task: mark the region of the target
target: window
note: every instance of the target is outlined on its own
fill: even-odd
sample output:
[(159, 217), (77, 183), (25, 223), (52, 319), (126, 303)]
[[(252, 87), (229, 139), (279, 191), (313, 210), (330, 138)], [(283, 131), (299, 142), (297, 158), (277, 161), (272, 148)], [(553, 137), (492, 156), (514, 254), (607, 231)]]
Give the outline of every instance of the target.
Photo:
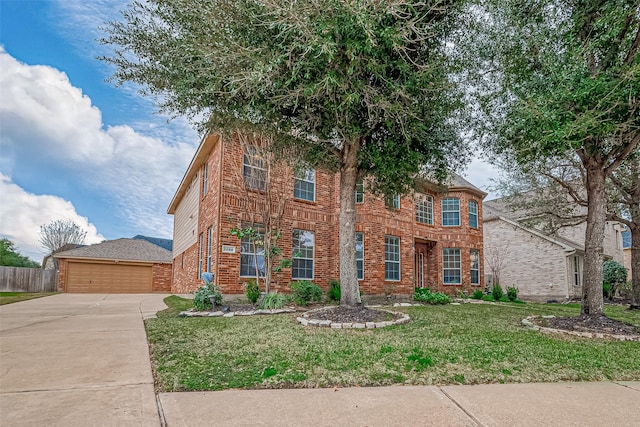
[(207, 192), (208, 188), (208, 163), (205, 163), (203, 167), (203, 180), (202, 193), (203, 197)]
[(357, 277), (358, 280), (364, 280), (364, 242), (363, 233), (357, 232), (355, 235), (355, 247), (356, 255)]
[(459, 198), (447, 198), (442, 200), (442, 226), (460, 226), (460, 213)]
[(470, 281), (472, 285), (480, 285), (480, 268), (479, 264), (480, 256), (480, 251), (476, 249), (470, 249)]
[(579, 270), (580, 263), (580, 259), (578, 256), (574, 256), (573, 259), (573, 278), (574, 286), (579, 286), (581, 285), (580, 276), (580, 268)]
[(364, 202), (364, 181), (365, 180), (361, 179), (356, 182), (355, 198), (355, 203), (360, 204)]
[(398, 281), (400, 280), (400, 238), (395, 236), (385, 236), (385, 280)]
[(203, 240), (204, 238), (202, 232), (199, 236), (199, 240), (198, 261), (198, 279), (200, 279), (203, 271), (203, 248), (204, 244)]
[(452, 248), (443, 248), (443, 280), (444, 284), (461, 284), (461, 258), (460, 249)]
[(212, 259), (213, 237), (213, 227), (209, 227), (207, 231), (207, 272), (211, 272), (212, 263)]
[(306, 170), (302, 170), (295, 173), (294, 186), (294, 197), (298, 199), (306, 200), (311, 201), (315, 201), (315, 185), (316, 173), (315, 169), (310, 169)]
[(245, 185), (249, 188), (264, 191), (265, 189), (265, 180), (266, 172), (264, 166), (263, 159), (254, 146), (246, 146), (245, 149), (243, 159), (243, 176), (245, 181)]
[(314, 232), (303, 230), (293, 230), (293, 241), (292, 250), (293, 254), (292, 273), (292, 279), (313, 279), (314, 263)]
[[(266, 270), (263, 242), (253, 240), (248, 237), (241, 238), (240, 261), (240, 277), (256, 277), (256, 265), (260, 277), (264, 277)], [(262, 235), (260, 234), (258, 239), (262, 240)]]
[(422, 223), (426, 224), (433, 225), (433, 197), (426, 195), (419, 197), (416, 203), (416, 221)]
[(385, 204), (387, 208), (392, 209), (400, 209), (400, 196), (396, 194), (396, 195), (389, 196), (385, 198)]
[(478, 205), (476, 201), (470, 200), (469, 203), (469, 226), (473, 228), (478, 228)]

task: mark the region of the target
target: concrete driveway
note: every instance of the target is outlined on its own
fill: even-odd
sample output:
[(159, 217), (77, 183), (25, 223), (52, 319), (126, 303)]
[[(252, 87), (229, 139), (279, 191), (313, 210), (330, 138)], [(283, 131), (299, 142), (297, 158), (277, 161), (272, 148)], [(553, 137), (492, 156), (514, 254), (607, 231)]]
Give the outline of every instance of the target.
[(53, 296), (0, 306), (0, 424), (8, 426), (160, 426), (160, 421), (157, 409), (143, 319), (164, 308), (163, 294), (128, 295), (80, 294), (61, 294)]

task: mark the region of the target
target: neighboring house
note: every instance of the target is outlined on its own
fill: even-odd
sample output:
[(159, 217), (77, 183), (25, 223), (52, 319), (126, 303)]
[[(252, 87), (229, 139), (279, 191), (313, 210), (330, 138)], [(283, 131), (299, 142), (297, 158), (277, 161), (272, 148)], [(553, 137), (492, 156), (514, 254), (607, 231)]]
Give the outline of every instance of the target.
[(137, 235), (132, 238), (134, 239), (138, 239), (145, 240), (156, 245), (161, 247), (169, 251), (172, 251), (173, 247), (173, 241), (170, 239), (159, 238), (140, 235)]
[(55, 251), (48, 255), (44, 257), (42, 264), (42, 269), (53, 269), (58, 270), (58, 260), (54, 256), (55, 254), (69, 250), (84, 246), (84, 245), (69, 243), (64, 245)]
[(133, 293), (166, 292), (171, 291), (172, 265), (172, 259), (171, 252), (145, 240), (121, 238), (58, 253), (54, 256), (59, 260), (59, 279), (58, 286), (60, 291), (67, 292), (98, 293)]
[[(356, 253), (359, 284), (363, 294), (412, 294), (415, 285), (452, 294), (459, 290), (472, 291), (485, 285), (481, 270), (483, 245), (482, 222), (482, 201), (486, 194), (461, 178), (456, 176), (447, 189), (424, 181), (417, 182), (418, 192), (410, 196), (386, 201), (367, 192), (366, 183), (360, 183), (356, 191)], [(206, 270), (215, 274), (215, 280), (225, 294), (243, 293), (243, 284), (255, 276), (256, 265), (251, 242), (245, 239), (241, 241), (230, 233), (232, 228), (248, 224), (257, 206), (264, 202), (263, 164), (255, 159), (255, 147), (241, 143), (237, 138), (224, 139), (210, 134), (203, 139), (168, 208), (168, 213), (174, 215), (173, 277), (172, 293), (189, 293), (201, 286), (200, 274)], [(282, 238), (278, 243), (285, 257), (293, 257), (293, 266), (275, 275), (272, 290), (288, 293), (290, 281), (311, 280), (327, 290), (330, 280), (339, 278), (339, 175), (316, 170), (307, 170), (297, 174), (289, 167), (273, 179), (278, 188), (292, 188), (277, 202), (286, 202), (281, 218)], [(264, 269), (264, 261), (259, 252), (258, 269)], [(253, 198), (247, 202), (247, 193)]]
[(627, 271), (627, 280), (630, 281), (632, 280), (631, 255), (631, 232), (628, 228), (622, 232), (622, 236), (623, 244), (622, 242), (623, 250), (623, 264)]
[[(487, 283), (492, 284), (496, 279), (491, 273), (491, 264), (501, 265), (499, 273), (499, 281), (503, 288), (514, 286), (519, 289), (519, 296), (523, 299), (539, 301), (572, 299), (581, 297), (583, 279), (585, 224), (560, 228), (552, 236), (525, 224), (527, 213), (510, 211), (502, 198), (484, 202), (484, 234), (485, 270)], [(621, 233), (623, 226), (616, 222), (607, 222), (605, 229), (604, 252), (605, 258), (622, 262), (623, 258)]]

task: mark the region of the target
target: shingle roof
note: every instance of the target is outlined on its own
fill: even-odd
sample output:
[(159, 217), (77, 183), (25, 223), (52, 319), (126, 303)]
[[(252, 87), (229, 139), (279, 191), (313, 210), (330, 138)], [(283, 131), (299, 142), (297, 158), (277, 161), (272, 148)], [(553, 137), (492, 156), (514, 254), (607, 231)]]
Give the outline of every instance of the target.
[(172, 252), (171, 252), (145, 240), (121, 238), (115, 240), (105, 241), (101, 243), (74, 249), (58, 253), (54, 255), (57, 258), (76, 258), (99, 259), (130, 261), (138, 261), (168, 263), (172, 263)]
[(173, 241), (174, 240), (161, 238), (152, 237), (141, 235), (137, 235), (132, 238), (134, 239), (138, 239), (145, 240), (149, 242), (159, 246), (167, 250), (172, 251)]

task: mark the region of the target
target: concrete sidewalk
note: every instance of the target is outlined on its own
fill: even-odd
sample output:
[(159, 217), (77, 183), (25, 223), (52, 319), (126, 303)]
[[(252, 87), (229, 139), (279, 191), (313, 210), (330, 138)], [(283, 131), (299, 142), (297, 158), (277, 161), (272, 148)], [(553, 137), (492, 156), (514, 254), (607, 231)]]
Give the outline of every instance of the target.
[(0, 306), (0, 426), (160, 426), (160, 418), (157, 410), (145, 331), (142, 319), (164, 308), (163, 294), (137, 295), (60, 294), (53, 296)]
[(399, 386), (372, 388), (308, 389), (263, 390), (175, 393), (163, 393), (159, 396), (167, 427), (187, 426), (192, 427), (219, 425), (230, 426), (507, 426), (585, 426), (640, 427), (640, 382), (588, 383), (517, 384), (464, 386)]

